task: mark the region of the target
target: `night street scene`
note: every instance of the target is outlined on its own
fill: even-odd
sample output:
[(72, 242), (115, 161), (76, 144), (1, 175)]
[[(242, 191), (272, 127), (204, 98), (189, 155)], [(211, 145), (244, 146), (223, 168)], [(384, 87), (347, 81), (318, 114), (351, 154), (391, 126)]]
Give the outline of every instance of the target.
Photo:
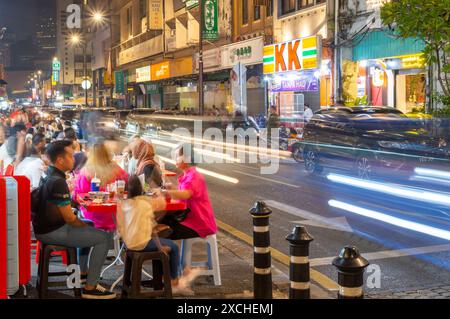
[(262, 316), (273, 317), (320, 299), (320, 303), (344, 304), (343, 299), (364, 299), (364, 303), (422, 299), (450, 299), (450, 0), (0, 0), (0, 305), (40, 304), (43, 299), (84, 304), (88, 300), (164, 302), (168, 313), (182, 317)]

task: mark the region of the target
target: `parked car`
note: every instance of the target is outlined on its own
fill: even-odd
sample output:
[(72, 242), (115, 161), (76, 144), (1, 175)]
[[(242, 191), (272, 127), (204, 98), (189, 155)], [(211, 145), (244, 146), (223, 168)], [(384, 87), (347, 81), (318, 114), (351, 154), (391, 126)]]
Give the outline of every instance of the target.
[(320, 173), (324, 167), (355, 172), (358, 177), (367, 179), (384, 171), (397, 170), (408, 170), (409, 166), (413, 167), (425, 160), (429, 162), (450, 159), (448, 136), (438, 136), (429, 131), (422, 121), (408, 118), (400, 111), (390, 107), (337, 107), (318, 111), (304, 128), (303, 141), (301, 142), (305, 168), (308, 173)]

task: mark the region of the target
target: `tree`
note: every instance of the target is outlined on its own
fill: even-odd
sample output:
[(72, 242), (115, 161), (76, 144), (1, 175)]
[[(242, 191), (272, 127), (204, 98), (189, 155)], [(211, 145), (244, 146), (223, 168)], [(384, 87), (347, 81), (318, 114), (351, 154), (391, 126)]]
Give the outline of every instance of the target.
[(428, 65), (436, 64), (438, 73), (437, 77), (446, 98), (450, 96), (450, 0), (393, 0), (385, 4), (381, 9), (381, 18), (384, 24), (390, 26), (394, 26), (397, 34), (402, 38), (407, 38), (412, 37), (424, 41), (425, 45), (423, 51), (424, 57)]

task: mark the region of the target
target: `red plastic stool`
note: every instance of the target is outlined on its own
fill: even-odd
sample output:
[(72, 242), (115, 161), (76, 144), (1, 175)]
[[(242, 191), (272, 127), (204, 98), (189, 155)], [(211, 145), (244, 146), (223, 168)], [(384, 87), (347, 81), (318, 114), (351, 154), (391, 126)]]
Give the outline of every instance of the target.
[(4, 176), (12, 177), (14, 174), (14, 167), (11, 163), (10, 165), (8, 165), (5, 171)]
[[(62, 263), (68, 266), (68, 262), (67, 251), (65, 250), (63, 251), (55, 251), (51, 253), (51, 256), (61, 256), (62, 260)], [(36, 250), (35, 263), (38, 264), (39, 264), (40, 252), (40, 241), (36, 241)]]

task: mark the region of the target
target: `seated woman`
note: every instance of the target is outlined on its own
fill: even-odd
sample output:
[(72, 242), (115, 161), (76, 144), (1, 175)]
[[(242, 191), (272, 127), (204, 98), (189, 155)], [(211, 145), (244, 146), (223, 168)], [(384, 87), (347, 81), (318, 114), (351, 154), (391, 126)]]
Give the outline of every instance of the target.
[(203, 176), (196, 169), (192, 164), (191, 158), (190, 145), (187, 144), (175, 151), (177, 168), (184, 172), (179, 178), (179, 190), (171, 190), (167, 191), (172, 199), (177, 199), (186, 201), (189, 212), (185, 220), (178, 222), (168, 215), (160, 222), (169, 226), (174, 232), (169, 236), (173, 240), (186, 239), (199, 237), (204, 238), (217, 233), (217, 227), (213, 209), (209, 197), (205, 180)]
[[(91, 182), (94, 177), (96, 177), (101, 180), (100, 191), (106, 191), (108, 185), (120, 180), (127, 182), (128, 178), (128, 174), (116, 163), (112, 159), (112, 157), (103, 143), (98, 143), (93, 145), (88, 154), (88, 158), (85, 165), (75, 177), (74, 190), (74, 198), (76, 202), (77, 194), (89, 193), (91, 190)], [(95, 227), (108, 231), (113, 231), (116, 229), (112, 216), (108, 214), (92, 213), (81, 206), (81, 211), (84, 217), (94, 223)]]
[(184, 274), (181, 278), (179, 269), (180, 261), (179, 247), (171, 240), (157, 237), (158, 230), (164, 229), (164, 226), (157, 224), (155, 217), (156, 212), (165, 211), (166, 203), (163, 197), (154, 198), (143, 196), (143, 188), (139, 179), (136, 175), (132, 175), (128, 182), (128, 199), (119, 206), (117, 214), (117, 223), (119, 232), (128, 249), (147, 252), (160, 251), (166, 252), (169, 256), (171, 282), (174, 294), (191, 295), (194, 293), (188, 287), (189, 283), (197, 276), (198, 271), (194, 270), (186, 269)]
[(139, 176), (144, 175), (145, 182), (153, 187), (163, 187), (162, 173), (159, 165), (155, 159), (155, 152), (153, 146), (149, 143), (141, 139), (134, 141), (132, 147), (132, 151), (133, 157), (137, 160), (136, 167), (136, 175)]

